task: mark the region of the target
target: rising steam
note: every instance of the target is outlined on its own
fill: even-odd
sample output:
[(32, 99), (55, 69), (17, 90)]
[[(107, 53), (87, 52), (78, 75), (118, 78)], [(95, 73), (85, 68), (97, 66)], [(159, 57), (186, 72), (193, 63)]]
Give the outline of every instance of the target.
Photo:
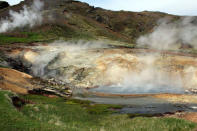
[(0, 25), (0, 33), (6, 32), (7, 31), (12, 30), (18, 27), (22, 27), (27, 26), (32, 27), (37, 24), (41, 24), (43, 18), (42, 17), (41, 9), (43, 8), (44, 3), (39, 0), (34, 0), (33, 5), (30, 7), (25, 6), (24, 5), (23, 10), (19, 11), (21, 12), (16, 12), (11, 10), (9, 13), (10, 17), (9, 19), (1, 20)]
[[(57, 41), (48, 45), (33, 46), (31, 51), (23, 52), (22, 56), (23, 63), (30, 69), (32, 74), (35, 76), (41, 77), (45, 79), (51, 78), (55, 78), (56, 80), (71, 84), (75, 87), (93, 87), (100, 86), (96, 89), (93, 90), (112, 93), (130, 93), (134, 94), (147, 93), (184, 93), (185, 89), (194, 88), (196, 89), (197, 81), (197, 65), (196, 67), (197, 60), (193, 58), (181, 56), (174, 56), (168, 53), (164, 58), (163, 54), (157, 53), (156, 54), (143, 52), (136, 53), (123, 49), (103, 49), (107, 45), (100, 42), (91, 41), (87, 43), (85, 42), (80, 42), (76, 43), (70, 42)], [(182, 44), (188, 44), (196, 47), (197, 37), (197, 28), (194, 17), (187, 17), (179, 21), (170, 22), (166, 20), (161, 20), (159, 26), (155, 28), (154, 32), (141, 37), (137, 40), (139, 45), (145, 45), (157, 49), (167, 49), (178, 48)]]
[[(87, 55), (83, 52), (92, 49), (107, 48), (107, 45), (101, 42), (89, 42), (79, 41), (75, 43), (73, 42), (56, 41), (46, 46), (40, 46), (34, 47), (31, 49), (36, 50), (36, 53), (32, 52), (28, 52), (24, 54), (24, 57), (27, 62), (30, 62), (32, 66), (31, 68), (33, 75), (41, 77), (46, 77), (51, 76), (51, 74), (50, 70), (46, 70), (46, 68), (50, 68), (51, 70), (69, 66), (76, 66), (79, 68), (88, 67), (95, 58), (95, 56), (88, 56), (88, 52)], [(57, 74), (53, 74), (52, 77), (56, 77)]]
[[(173, 73), (160, 68), (159, 67), (156, 63), (161, 60), (161, 56), (158, 54), (146, 54), (145, 56), (143, 55), (139, 55), (138, 58), (137, 68), (136, 69), (131, 71), (131, 70), (126, 73), (120, 72), (118, 72), (122, 74), (122, 81), (119, 83), (108, 86), (101, 86), (103, 87), (93, 89), (93, 91), (95, 91), (119, 94), (139, 94), (160, 93), (183, 93), (184, 89), (180, 73), (178, 72), (174, 74)], [(115, 74), (109, 74), (112, 76)]]
[[(192, 88), (196, 88), (197, 74), (196, 76), (197, 68), (193, 63), (197, 63), (197, 60), (192, 58), (180, 56), (176, 56), (176, 57), (166, 54), (165, 58), (162, 54), (156, 53), (132, 53), (126, 49), (111, 49), (101, 42), (97, 42), (93, 41), (87, 43), (85, 42), (75, 42), (77, 43), (69, 42), (57, 41), (53, 43), (48, 45), (33, 46), (31, 50), (24, 51), (22, 55), (22, 59), (24, 64), (29, 68), (34, 76), (41, 77), (45, 79), (55, 78), (57, 81), (61, 81), (66, 83), (70, 83), (74, 87), (83, 87), (83, 88), (100, 86), (95, 90), (97, 91), (115, 93), (130, 93), (134, 94), (145, 93), (183, 93), (185, 89)], [(105, 47), (107, 49), (102, 49)]]
[(158, 22), (159, 24), (154, 30), (153, 32), (140, 37), (137, 41), (138, 45), (143, 46), (147, 46), (151, 48), (158, 49), (176, 49), (180, 48), (180, 45), (190, 45), (194, 47), (197, 47), (197, 28), (196, 17), (185, 17), (180, 20), (174, 22), (170, 22), (168, 19), (163, 19)]

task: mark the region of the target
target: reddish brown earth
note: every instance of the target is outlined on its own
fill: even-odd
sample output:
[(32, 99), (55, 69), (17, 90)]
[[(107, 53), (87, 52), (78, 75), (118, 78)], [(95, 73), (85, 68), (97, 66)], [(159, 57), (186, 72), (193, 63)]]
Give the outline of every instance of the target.
[(9, 90), (16, 93), (23, 94), (27, 94), (29, 89), (37, 88), (39, 88), (31, 84), (30, 80), (32, 79), (32, 76), (29, 75), (25, 73), (17, 71), (17, 70), (5, 68), (0, 68), (0, 89), (7, 90)]

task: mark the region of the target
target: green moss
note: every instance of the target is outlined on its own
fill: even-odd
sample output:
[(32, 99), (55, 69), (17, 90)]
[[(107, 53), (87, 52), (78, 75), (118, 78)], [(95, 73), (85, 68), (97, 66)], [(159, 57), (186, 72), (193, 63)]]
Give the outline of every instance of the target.
[(118, 112), (113, 109), (121, 109), (122, 107), (123, 106), (110, 105), (100, 104), (96, 104), (94, 105), (93, 105), (86, 107), (88, 112), (91, 114), (107, 114), (116, 113)]
[(120, 109), (123, 107), (120, 105), (114, 105), (98, 104), (92, 103), (89, 101), (85, 101), (74, 99), (70, 99), (69, 101), (68, 99), (66, 103), (69, 104), (78, 104), (85, 108), (88, 113), (93, 114), (108, 114), (115, 113), (116, 111), (112, 109)]
[(70, 99), (65, 102), (68, 104), (80, 104), (82, 106), (87, 106), (91, 104), (91, 102), (89, 101), (82, 100), (84, 101), (76, 99), (75, 99)]

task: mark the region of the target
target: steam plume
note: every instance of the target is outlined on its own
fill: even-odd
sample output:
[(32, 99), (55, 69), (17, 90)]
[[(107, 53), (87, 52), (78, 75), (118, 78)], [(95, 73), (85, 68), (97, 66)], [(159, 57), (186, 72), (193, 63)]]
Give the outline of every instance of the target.
[(1, 33), (5, 32), (9, 30), (13, 30), (14, 28), (27, 26), (32, 27), (37, 24), (39, 24), (41, 23), (43, 18), (42, 17), (41, 9), (43, 8), (44, 3), (39, 0), (34, 0), (33, 5), (30, 7), (25, 6), (24, 5), (23, 10), (19, 11), (21, 12), (16, 12), (11, 10), (9, 13), (10, 17), (9, 19), (3, 20), (0, 22), (0, 33)]
[[(123, 81), (118, 84), (108, 86), (104, 86), (99, 88), (92, 89), (95, 91), (119, 94), (140, 94), (159, 93), (183, 93), (184, 91), (183, 84), (179, 73), (173, 74), (169, 72), (165, 72), (164, 70), (159, 69), (155, 62), (162, 58), (159, 54), (146, 54), (146, 56), (138, 56), (139, 65), (138, 63), (136, 67), (141, 68), (141, 71), (131, 71), (126, 74), (123, 75)], [(116, 74), (111, 74), (109, 75), (113, 76)]]
[(137, 41), (138, 45), (143, 46), (147, 46), (151, 48), (158, 49), (166, 49), (179, 48), (181, 44), (185, 44), (190, 45), (194, 47), (197, 47), (197, 26), (195, 22), (196, 21), (196, 17), (185, 17), (180, 20), (173, 22), (168, 21), (170, 20), (164, 19), (163, 19), (158, 22), (159, 24), (154, 30), (153, 32), (140, 37)]
[[(83, 50), (102, 48), (107, 48), (107, 45), (103, 43), (99, 42), (91, 42), (78, 41), (77, 43), (60, 41), (56, 41), (46, 46), (48, 47), (42, 46), (34, 47), (34, 49), (38, 50), (39, 54), (34, 57), (33, 56), (27, 58), (31, 58), (32, 66), (32, 71), (35, 76), (45, 77), (49, 75), (47, 74), (51, 72), (45, 72), (45, 68), (50, 65), (48, 65), (48, 64), (55, 60), (55, 62), (52, 66), (51, 64), (51, 68), (58, 69), (56, 68), (64, 67), (70, 65), (76, 65), (80, 66), (80, 62), (81, 63), (83, 64), (81, 66), (85, 65), (86, 66), (90, 65), (87, 63), (92, 63), (89, 61), (93, 61), (94, 57), (93, 56), (85, 58), (85, 59), (82, 60), (78, 57), (81, 57)], [(61, 60), (56, 60), (59, 59)]]
[[(81, 87), (79, 88), (95, 87), (100, 86), (92, 90), (101, 92), (133, 94), (164, 93), (184, 93), (186, 89), (196, 89), (197, 81), (197, 69), (196, 65), (197, 61), (195, 58), (186, 56), (177, 56), (170, 54), (166, 54), (164, 55), (159, 53), (141, 52), (132, 53), (125, 49), (112, 49), (108, 48), (107, 43), (91, 41), (87, 43), (82, 41), (76, 42), (72, 42), (56, 41), (52, 43), (47, 45), (42, 45), (32, 46), (31, 50), (25, 50), (20, 53), (17, 57), (30, 71), (34, 76), (43, 78), (44, 79), (48, 79), (53, 78), (58, 81), (65, 83), (71, 84), (71, 87)], [(15, 53), (13, 57), (16, 57)], [(105, 47), (107, 49), (102, 49)]]

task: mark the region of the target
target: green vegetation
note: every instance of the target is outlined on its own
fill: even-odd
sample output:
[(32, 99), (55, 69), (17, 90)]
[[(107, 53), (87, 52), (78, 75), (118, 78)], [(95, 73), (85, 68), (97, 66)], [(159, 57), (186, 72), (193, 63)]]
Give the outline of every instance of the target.
[[(109, 32), (105, 31), (101, 31), (107, 33), (108, 35), (108, 37), (104, 37), (104, 35), (91, 33), (87, 31), (80, 30), (76, 30), (68, 26), (64, 25), (58, 26), (59, 25), (54, 25), (54, 26), (44, 31), (44, 30), (39, 31), (35, 32), (17, 32), (0, 34), (0, 45), (5, 44), (24, 43), (29, 44), (27, 43), (40, 42), (51, 42), (55, 40), (59, 40), (72, 41), (85, 40), (83, 41), (99, 40), (104, 42), (110, 45), (115, 46), (121, 47), (134, 48), (135, 46), (135, 44), (127, 43), (129, 42), (124, 42), (124, 40), (119, 39), (113, 36), (110, 36)], [(95, 30), (98, 34), (98, 29), (97, 31)], [(96, 35), (100, 35), (98, 36), (96, 38)]]
[[(6, 33), (0, 34), (0, 44), (24, 43), (41, 42), (48, 42), (61, 39), (66, 40), (81, 40), (79, 39), (88, 40), (101, 40), (105, 39), (113, 41), (122, 42), (121, 46), (132, 47), (138, 37), (142, 35), (153, 31), (153, 28), (157, 25), (157, 21), (162, 18), (167, 17), (172, 21), (180, 19), (182, 17), (167, 14), (159, 12), (150, 12), (146, 11), (142, 12), (115, 11), (106, 10), (101, 8), (96, 8), (85, 3), (77, 1), (56, 1), (54, 5), (52, 0), (46, 0), (45, 3), (46, 5), (50, 5), (50, 8), (43, 9), (43, 15), (44, 17), (42, 25), (38, 25), (31, 28), (27, 27), (19, 27)], [(23, 2), (17, 5), (16, 5), (0, 11), (0, 15), (2, 18), (11, 10), (15, 10), (16, 7), (18, 11), (24, 7), (24, 3)], [(48, 18), (48, 16), (52, 16), (52, 19)]]
[(81, 40), (79, 39), (87, 40), (91, 40), (95, 38), (92, 35), (85, 32), (82, 32), (76, 31), (71, 28), (66, 26), (61, 26), (55, 25), (52, 27), (49, 28), (51, 29), (38, 31), (32, 32), (20, 32), (20, 31), (9, 33), (0, 34), (0, 45), (3, 44), (23, 43), (43, 42), (50, 42), (52, 41), (61, 39), (66, 40)]
[[(103, 130), (108, 131), (132, 131), (130, 130), (139, 131), (161, 131), (165, 130), (182, 131), (191, 131), (197, 127), (195, 123), (179, 119), (171, 118), (156, 118), (148, 116), (144, 117), (139, 114), (118, 114), (117, 111), (123, 106), (115, 105), (96, 104), (89, 101), (83, 101), (74, 99), (54, 98), (49, 98), (44, 96), (34, 95), (19, 96), (27, 102), (22, 108), (18, 109), (14, 107), (10, 98), (14, 94), (6, 91), (0, 91), (0, 131), (30, 130), (51, 131), (55, 130), (59, 131), (63, 130), (74, 131), (87, 131), (91, 130), (95, 131), (99, 131)], [(0, 45), (19, 43), (49, 42), (61, 39), (67, 41), (74, 40), (72, 41), (85, 40), (101, 40), (113, 46), (135, 48), (135, 41), (139, 36), (152, 31), (159, 19), (167, 16), (172, 19), (179, 19), (179, 17), (156, 12), (146, 12), (138, 13), (121, 11), (117, 12), (92, 7), (84, 3), (72, 1), (62, 3), (50, 4), (50, 9), (43, 12), (53, 11), (55, 21), (47, 21), (47, 18), (43, 25), (37, 26), (30, 29), (26, 27), (14, 30), (10, 32), (0, 34)], [(0, 15), (4, 17), (8, 9), (0, 11)], [(4, 62), (4, 55), (0, 53), (0, 62)], [(23, 3), (15, 6), (19, 9), (23, 7)], [(196, 49), (191, 51), (196, 53)], [(19, 101), (19, 105), (23, 105)], [(14, 6), (9, 8), (11, 9), (15, 7)]]
[(121, 106), (113, 105), (94, 104), (88, 101), (72, 100), (68, 100), (61, 98), (49, 98), (44, 96), (34, 95), (19, 96), (32, 104), (27, 104), (20, 109), (16, 109), (12, 104), (10, 98), (13, 94), (9, 92), (5, 91), (0, 91), (0, 125), (1, 131), (20, 130), (39, 130), (43, 131), (48, 130), (55, 130), (62, 131), (60, 130), (79, 131), (86, 131), (90, 130), (97, 131), (103, 130), (110, 131), (124, 131), (131, 130), (140, 131), (144, 130), (159, 131), (165, 130), (182, 131), (189, 131), (195, 128), (197, 124), (183, 120), (172, 118), (149, 118), (139, 117), (131, 119), (128, 115), (123, 115), (115, 113), (115, 109), (121, 108)]
[(4, 44), (19, 43), (26, 43), (37, 42), (47, 40), (45, 39), (43, 34), (41, 34), (30, 32), (19, 32), (21, 33), (6, 34), (0, 34), (0, 44)]

